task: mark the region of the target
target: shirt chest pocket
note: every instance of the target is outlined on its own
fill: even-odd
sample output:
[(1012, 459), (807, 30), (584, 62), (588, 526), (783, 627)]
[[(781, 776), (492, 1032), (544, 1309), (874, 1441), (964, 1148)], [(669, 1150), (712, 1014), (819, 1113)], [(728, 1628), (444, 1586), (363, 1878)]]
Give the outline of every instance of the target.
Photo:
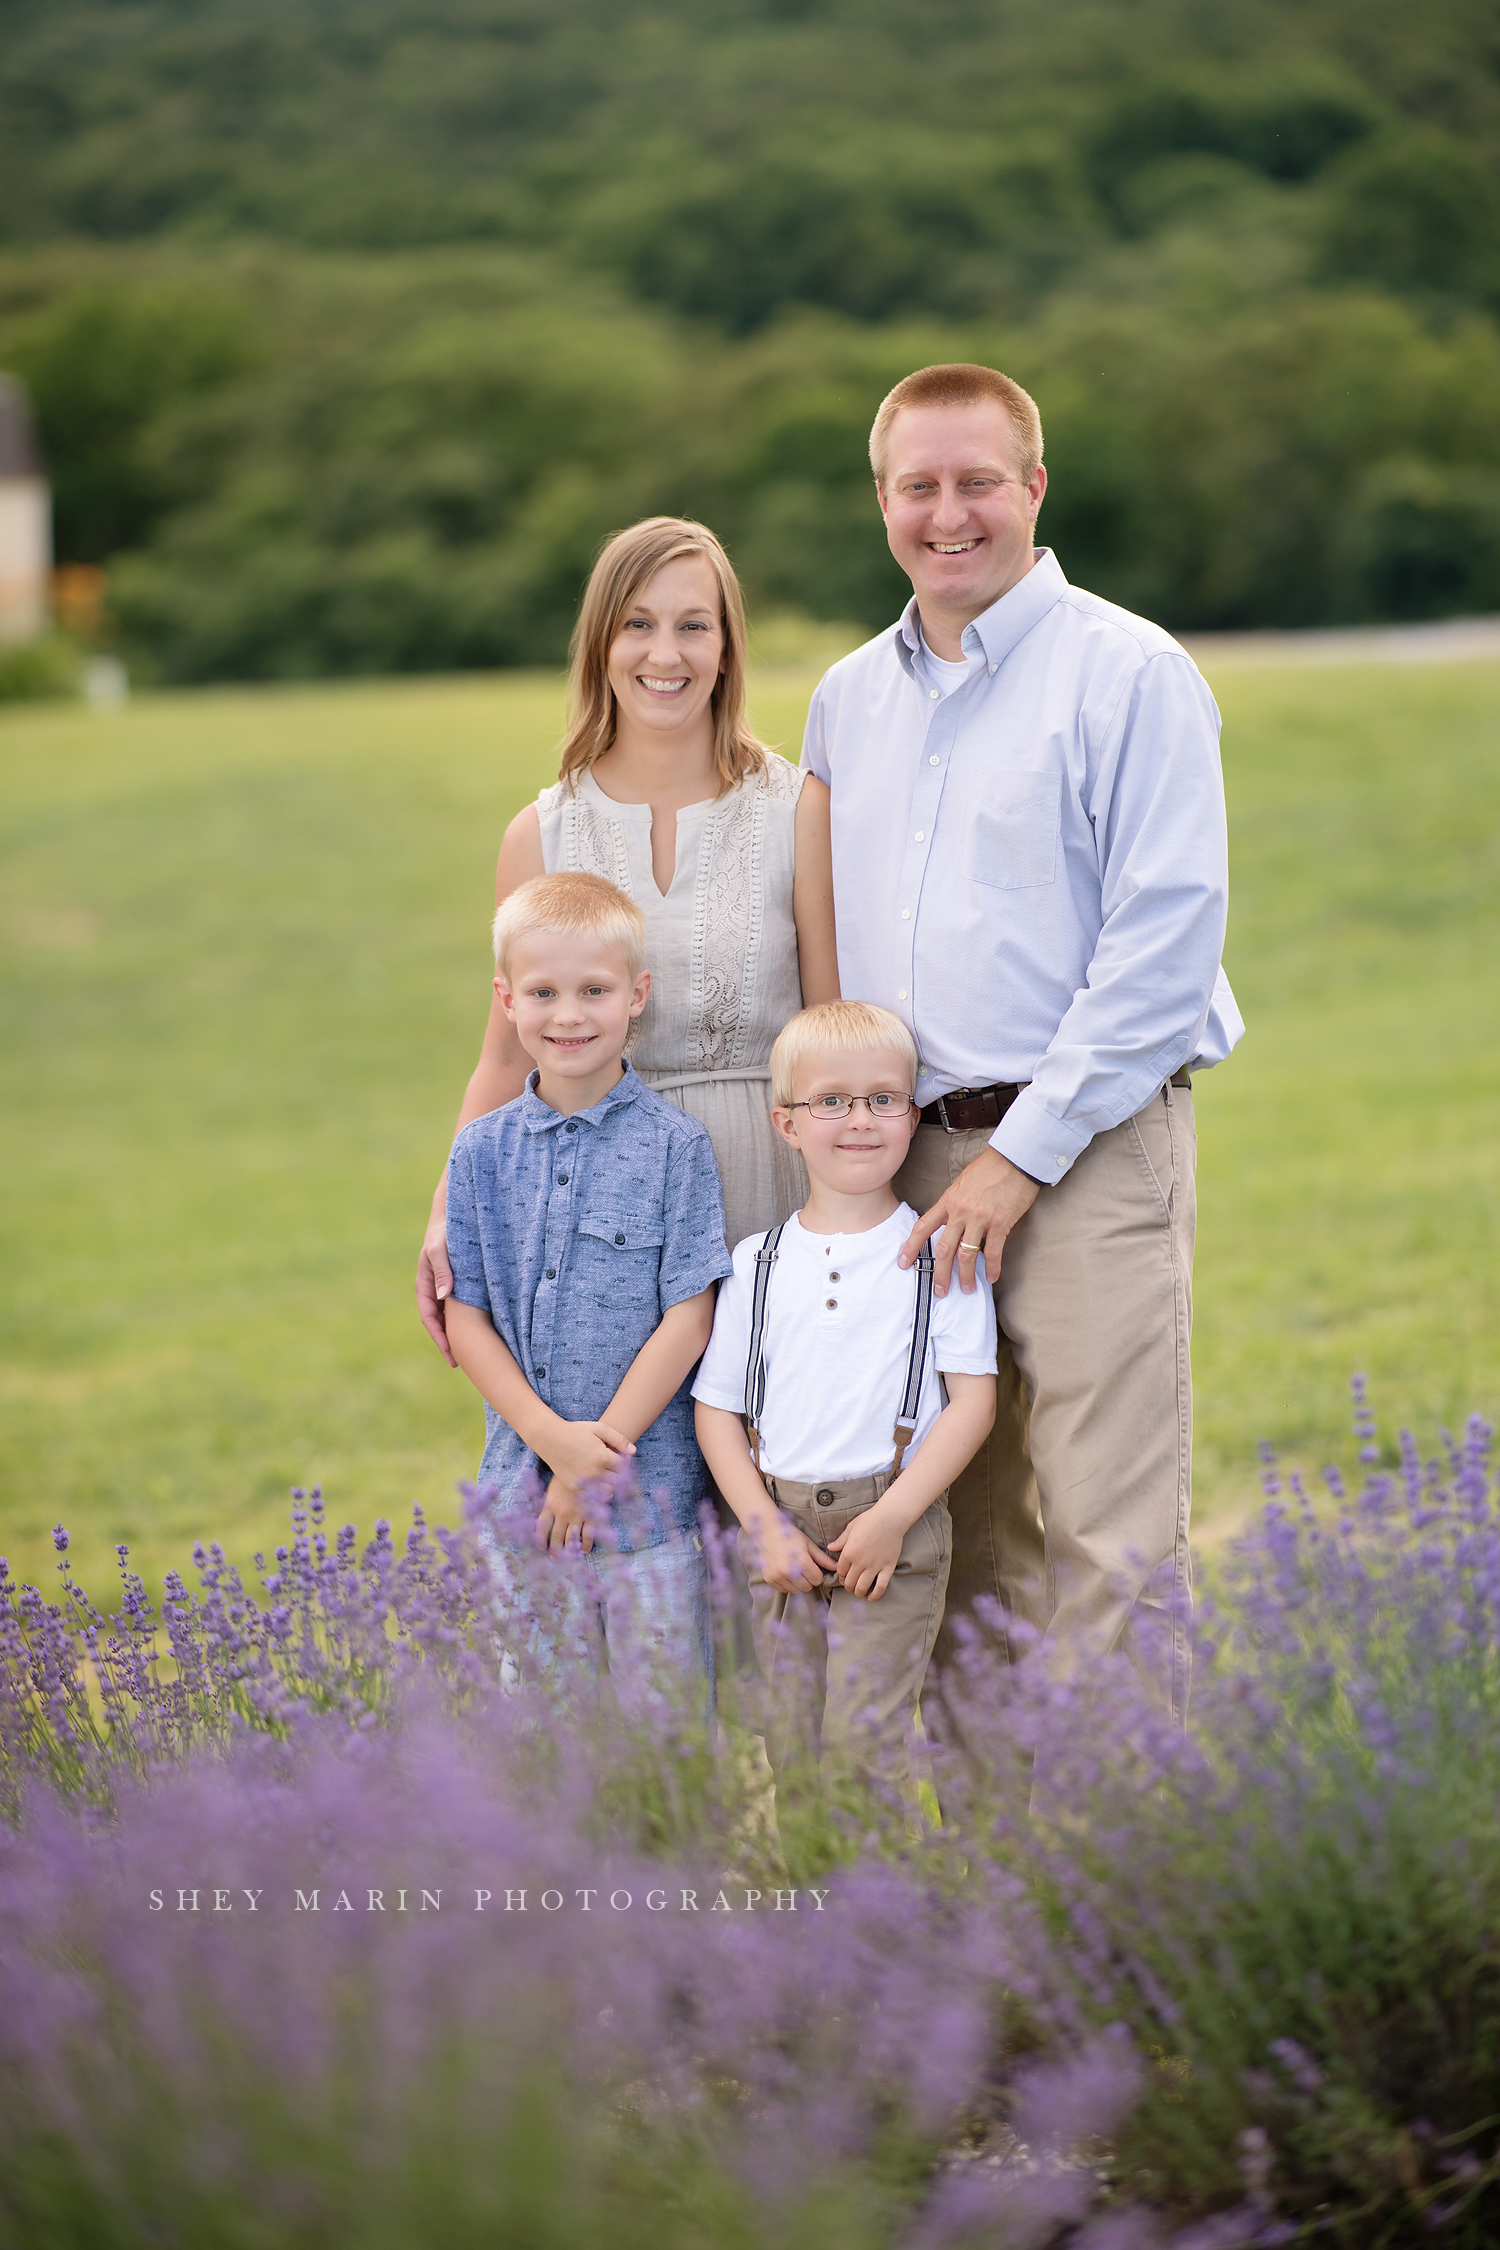
[(969, 881), (989, 889), (1008, 890), (1050, 885), (1055, 879), (1057, 851), (1060, 834), (1060, 782), (1056, 775), (1022, 772), (996, 782), (968, 813), (963, 869)]
[(581, 1217), (578, 1223), (579, 1233), (594, 1243), (605, 1245), (620, 1258), (634, 1261), (648, 1252), (658, 1264), (664, 1241), (664, 1224), (660, 1213), (645, 1216), (626, 1212), (596, 1212)]

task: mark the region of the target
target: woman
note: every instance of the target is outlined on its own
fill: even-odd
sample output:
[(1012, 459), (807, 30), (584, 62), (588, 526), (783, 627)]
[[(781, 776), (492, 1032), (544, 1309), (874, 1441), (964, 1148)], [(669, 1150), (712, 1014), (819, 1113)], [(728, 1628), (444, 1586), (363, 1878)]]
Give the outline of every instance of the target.
[[(511, 821), (498, 854), (496, 904), (524, 880), (562, 868), (603, 874), (635, 899), (646, 915), (652, 991), (627, 1052), (646, 1083), (699, 1118), (710, 1132), (723, 1181), (729, 1242), (779, 1223), (806, 1198), (800, 1163), (771, 1125), (769, 1052), (779, 1029), (803, 1003), (837, 997), (828, 788), (765, 750), (744, 717), (746, 638), (742, 593), (723, 548), (702, 524), (659, 516), (616, 535), (601, 552), (584, 597), (572, 646), (569, 729), (560, 751), (560, 780)], [(480, 1056), (460, 1110), (458, 1127), (518, 1096), (530, 1066), (495, 999)], [(423, 1322), (448, 1357), (442, 1306), (451, 1285), (445, 1238), (446, 1171), (435, 1196), (416, 1281)]]

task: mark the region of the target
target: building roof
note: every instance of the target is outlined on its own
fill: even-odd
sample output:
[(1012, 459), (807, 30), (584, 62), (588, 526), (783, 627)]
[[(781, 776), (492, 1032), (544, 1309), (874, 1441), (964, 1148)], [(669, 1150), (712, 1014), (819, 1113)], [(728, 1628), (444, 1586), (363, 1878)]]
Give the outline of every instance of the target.
[(41, 479), (46, 475), (29, 400), (23, 386), (14, 378), (0, 373), (0, 481)]

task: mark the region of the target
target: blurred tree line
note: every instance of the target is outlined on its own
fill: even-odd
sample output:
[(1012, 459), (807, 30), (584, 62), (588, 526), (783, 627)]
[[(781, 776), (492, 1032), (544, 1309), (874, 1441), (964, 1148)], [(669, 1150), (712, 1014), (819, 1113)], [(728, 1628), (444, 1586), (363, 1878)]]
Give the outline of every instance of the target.
[(1072, 578), (1182, 629), (1428, 615), (1500, 607), (1500, 30), (1491, 0), (1277, 0), (1072, 0), (719, 0), (711, 12), (672, 0), (162, 0), (9, 0), (0, 75), (0, 362), (30, 383), (53, 470), (60, 558), (107, 564), (110, 609), (135, 660), (181, 680), (555, 661), (598, 539), (648, 509), (701, 513), (727, 537), (756, 605), (880, 625), (903, 598), (875, 516), (864, 446), (873, 407), (893, 379), (926, 359), (975, 356), (1005, 367), (1039, 396), (1052, 481), (1042, 527)]

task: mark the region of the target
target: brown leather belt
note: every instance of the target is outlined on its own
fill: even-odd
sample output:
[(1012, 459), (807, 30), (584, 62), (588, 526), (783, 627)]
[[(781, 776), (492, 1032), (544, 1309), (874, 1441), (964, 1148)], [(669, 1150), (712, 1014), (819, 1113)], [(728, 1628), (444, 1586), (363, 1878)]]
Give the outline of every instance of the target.
[(955, 1089), (924, 1106), (919, 1112), (920, 1124), (940, 1126), (950, 1132), (995, 1128), (1004, 1116), (1022, 1088), (1015, 1084), (999, 1084), (987, 1087)]
[[(924, 1106), (918, 1113), (920, 1124), (940, 1127), (951, 1132), (992, 1129), (1001, 1121), (1023, 1087), (1017, 1084), (997, 1084), (986, 1087), (956, 1089)], [(1191, 1074), (1185, 1067), (1172, 1074), (1169, 1084), (1181, 1088), (1191, 1088)]]

